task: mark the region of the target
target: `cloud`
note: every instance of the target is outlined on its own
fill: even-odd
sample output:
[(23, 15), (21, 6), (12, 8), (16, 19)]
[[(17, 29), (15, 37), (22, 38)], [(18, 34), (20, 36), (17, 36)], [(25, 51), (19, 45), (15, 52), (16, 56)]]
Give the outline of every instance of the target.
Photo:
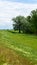
[(12, 22), (11, 20), (14, 16), (15, 17), (19, 15), (26, 16), (30, 14), (31, 10), (36, 9), (37, 8), (37, 4), (31, 4), (21, 3), (15, 2), (3, 1), (1, 0), (0, 3), (0, 30), (1, 28), (4, 29), (2, 28), (7, 29), (7, 28), (11, 29), (12, 28), (12, 24), (11, 26)]

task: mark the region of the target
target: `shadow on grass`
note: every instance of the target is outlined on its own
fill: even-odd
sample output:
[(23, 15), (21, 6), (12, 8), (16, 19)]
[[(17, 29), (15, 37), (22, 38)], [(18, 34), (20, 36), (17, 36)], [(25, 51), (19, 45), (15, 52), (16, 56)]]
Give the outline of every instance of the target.
[(9, 32), (15, 34), (21, 34), (32, 35), (37, 36), (36, 34), (32, 33), (25, 33), (27, 32), (23, 33), (24, 32), (19, 33), (19, 31), (10, 30), (6, 30)]

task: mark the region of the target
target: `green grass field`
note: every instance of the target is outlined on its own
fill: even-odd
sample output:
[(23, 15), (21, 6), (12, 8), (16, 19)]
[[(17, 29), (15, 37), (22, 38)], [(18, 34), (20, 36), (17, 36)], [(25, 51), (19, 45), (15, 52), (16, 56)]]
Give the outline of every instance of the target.
[[(36, 35), (30, 35), (30, 34), (19, 34), (19, 33), (12, 33), (12, 31), (8, 31), (8, 30), (0, 30), (0, 65), (37, 65), (37, 36)], [(8, 58), (6, 56), (8, 54), (9, 57)], [(17, 61), (19, 57), (19, 61)], [(9, 60), (11, 58), (12, 60)], [(12, 59), (13, 57), (14, 59)], [(5, 53), (3, 54), (3, 53)], [(12, 53), (10, 54), (10, 53)], [(19, 56), (17, 57), (17, 56)], [(5, 50), (6, 50), (6, 51)], [(3, 60), (2, 60), (3, 59)], [(15, 61), (16, 60), (16, 61)], [(11, 61), (12, 61), (12, 62)], [(19, 62), (20, 61), (20, 62)], [(8, 63), (9, 62), (9, 63)], [(8, 64), (7, 63), (8, 63)]]

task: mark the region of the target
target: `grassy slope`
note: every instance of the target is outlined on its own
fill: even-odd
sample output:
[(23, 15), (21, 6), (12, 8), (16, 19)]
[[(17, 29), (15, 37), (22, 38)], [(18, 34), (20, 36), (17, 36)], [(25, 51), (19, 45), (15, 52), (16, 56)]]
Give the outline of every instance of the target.
[[(16, 33), (18, 34), (14, 33), (13, 33), (9, 31), (0, 31), (0, 45), (2, 45), (2, 46), (10, 48), (18, 53), (24, 57), (26, 57), (30, 59), (32, 62), (32, 60), (36, 62), (33, 63), (37, 64), (37, 36), (24, 34), (20, 34)], [(26, 63), (23, 64), (24, 65)], [(16, 56), (16, 55), (15, 54), (15, 56)], [(27, 61), (27, 63), (28, 63), (28, 62)], [(21, 65), (21, 64), (20, 63), (20, 65)], [(26, 64), (26, 65), (27, 65), (28, 64)], [(29, 63), (29, 65), (30, 65), (30, 64)]]
[(25, 58), (24, 58), (16, 53), (15, 51), (5, 47), (1, 46), (0, 47), (0, 65), (33, 65), (33, 63), (32, 63)]

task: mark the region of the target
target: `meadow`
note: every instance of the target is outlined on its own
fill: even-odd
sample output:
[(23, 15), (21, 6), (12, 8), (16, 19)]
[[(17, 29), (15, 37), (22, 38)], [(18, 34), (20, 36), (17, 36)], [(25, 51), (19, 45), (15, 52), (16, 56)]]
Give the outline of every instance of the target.
[(19, 33), (7, 30), (0, 30), (0, 65), (37, 65), (37, 35), (29, 34), (22, 34), (20, 33), (19, 35)]

